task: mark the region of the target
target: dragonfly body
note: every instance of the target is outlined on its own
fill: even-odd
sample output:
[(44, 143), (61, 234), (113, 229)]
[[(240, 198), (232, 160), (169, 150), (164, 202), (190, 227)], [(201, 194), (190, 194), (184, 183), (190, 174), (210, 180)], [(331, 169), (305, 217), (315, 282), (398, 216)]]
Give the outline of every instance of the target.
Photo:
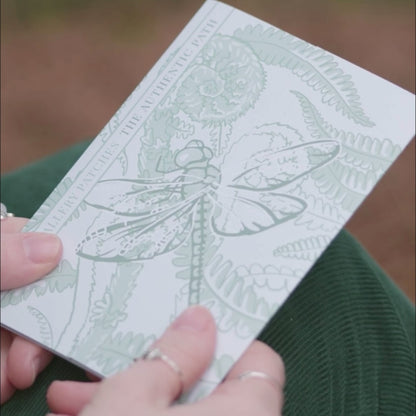
[(184, 169), (184, 178), (200, 178), (200, 182), (193, 184), (187, 184), (183, 186), (183, 191), (182, 196), (184, 200), (188, 199), (202, 191), (203, 195), (198, 200), (193, 213), (193, 227), (190, 236), (191, 257), (190, 268), (190, 276), (188, 300), (188, 305), (199, 304), (200, 287), (204, 269), (204, 255), (206, 248), (206, 235), (209, 228), (209, 219), (210, 213), (213, 208), (212, 198), (215, 198), (215, 191), (219, 186), (221, 176), (219, 170), (214, 166), (210, 164), (213, 155), (211, 150), (205, 147), (201, 141), (192, 141), (190, 146), (179, 152), (175, 159), (176, 165)]
[[(210, 188), (214, 189), (218, 188), (221, 178), (220, 171), (210, 163), (213, 156), (212, 150), (204, 146), (203, 142), (195, 140), (190, 142), (186, 148), (178, 152), (175, 158), (175, 163), (178, 167), (183, 169), (183, 174), (181, 178), (185, 181), (182, 191), (182, 195), (184, 199), (188, 199), (202, 190)], [(196, 181), (193, 183), (187, 183), (190, 179)]]

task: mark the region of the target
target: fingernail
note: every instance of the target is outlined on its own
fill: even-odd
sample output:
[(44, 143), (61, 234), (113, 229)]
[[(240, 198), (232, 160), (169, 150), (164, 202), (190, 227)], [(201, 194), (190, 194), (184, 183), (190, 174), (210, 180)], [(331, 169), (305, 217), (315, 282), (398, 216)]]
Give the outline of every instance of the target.
[(172, 327), (176, 329), (189, 329), (198, 332), (202, 332), (206, 330), (212, 322), (212, 318), (209, 311), (205, 308), (200, 306), (193, 306), (184, 311), (174, 322)]
[(61, 243), (58, 237), (52, 234), (42, 233), (31, 233), (24, 237), (23, 241), (23, 245), (24, 251), (26, 255), (32, 262), (37, 263), (48, 263), (56, 260), (57, 257), (61, 248)]
[(40, 363), (41, 365), (40, 359), (39, 357), (35, 357), (32, 362), (32, 381), (31, 385), (34, 382), (37, 376), (40, 371)]

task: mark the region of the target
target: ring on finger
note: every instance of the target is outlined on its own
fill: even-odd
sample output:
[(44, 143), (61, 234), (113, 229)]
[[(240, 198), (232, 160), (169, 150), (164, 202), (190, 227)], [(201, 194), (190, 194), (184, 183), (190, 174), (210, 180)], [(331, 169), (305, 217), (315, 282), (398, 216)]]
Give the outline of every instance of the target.
[(166, 364), (178, 377), (180, 382), (180, 387), (178, 397), (183, 393), (184, 389), (184, 376), (183, 372), (177, 363), (168, 356), (162, 352), (160, 348), (154, 347), (145, 352), (141, 358), (142, 360), (149, 361), (156, 360), (160, 360)]
[(246, 380), (255, 378), (256, 379), (260, 379), (265, 381), (272, 385), (279, 393), (283, 390), (283, 386), (281, 382), (276, 378), (266, 373), (259, 371), (245, 371), (237, 376), (236, 379), (240, 381), (244, 381)]
[(14, 217), (14, 214), (7, 211), (7, 208), (5, 204), (1, 203), (0, 204), (0, 220), (3, 220), (9, 217)]

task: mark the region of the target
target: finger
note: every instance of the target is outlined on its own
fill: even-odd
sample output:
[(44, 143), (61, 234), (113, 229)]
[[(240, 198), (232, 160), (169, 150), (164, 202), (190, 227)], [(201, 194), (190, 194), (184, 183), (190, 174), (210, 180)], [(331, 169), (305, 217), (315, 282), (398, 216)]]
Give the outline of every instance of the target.
[(24, 226), (28, 222), (28, 218), (16, 217), (9, 217), (6, 219), (1, 221), (1, 232), (4, 233), (15, 233), (21, 231)]
[(39, 346), (21, 337), (14, 337), (7, 359), (7, 363), (9, 379), (17, 389), (24, 389), (30, 387), (33, 383), (37, 375), (49, 364), (53, 357), (52, 353), (43, 349)]
[(81, 411), (91, 400), (98, 388), (99, 384), (98, 382), (85, 382), (63, 381), (54, 381), (50, 386), (47, 392), (47, 400), (50, 410), (55, 413), (65, 414), (71, 416), (78, 415)]
[[(224, 380), (209, 397), (192, 404), (172, 409), (170, 416), (190, 416), (194, 415), (203, 416), (227, 416), (231, 413), (241, 416), (249, 415), (274, 416), (281, 415), (283, 404), (283, 388), (285, 380), (285, 374), (283, 362), (279, 355), (263, 343), (255, 341), (237, 362)], [(275, 379), (276, 384), (260, 378), (250, 378), (240, 381), (237, 376), (248, 371), (256, 371), (265, 373)]]
[(8, 400), (13, 394), (15, 389), (10, 381), (8, 377), (7, 358), (9, 349), (13, 339), (12, 333), (2, 329), (1, 332), (0, 343), (1, 341), (1, 352), (0, 361), (1, 359), (0, 368), (0, 392), (1, 404)]
[(283, 360), (272, 348), (260, 341), (254, 341), (251, 345), (234, 365), (229, 372), (224, 380), (224, 383), (228, 381), (233, 380), (241, 374), (247, 371), (257, 371), (264, 372), (277, 379), (282, 387), (284, 387), (285, 381), (285, 372)]
[(85, 374), (88, 379), (93, 382), (99, 381), (103, 378), (101, 378), (94, 374), (90, 372), (86, 371)]
[(52, 234), (42, 233), (15, 233), (1, 232), (1, 290), (6, 290), (26, 285), (38, 279), (52, 270), (57, 265), (62, 253), (62, 245), (60, 239), (56, 236)]
[[(213, 395), (226, 393), (236, 397), (239, 395), (255, 396), (258, 402), (264, 405), (268, 408), (274, 409), (278, 411), (282, 409), (284, 400), (283, 391), (285, 380), (285, 373), (284, 364), (281, 358), (275, 351), (265, 344), (256, 340), (240, 358), (232, 368), (226, 377), (223, 383), (220, 384)], [(239, 380), (238, 377), (242, 374), (251, 371), (256, 371), (266, 374), (276, 381), (274, 382), (260, 378), (248, 378), (244, 380)]]
[[(182, 372), (182, 380), (169, 365), (160, 360), (148, 361), (141, 360), (137, 362), (137, 370), (133, 366), (132, 371), (141, 371), (144, 380), (148, 380), (146, 394), (150, 395), (152, 402), (158, 402), (163, 406), (169, 405), (182, 393), (188, 390), (200, 377), (209, 365), (212, 359), (215, 348), (216, 336), (216, 327), (212, 316), (208, 310), (200, 306), (195, 306), (188, 309), (177, 318), (155, 345), (159, 349), (176, 364)], [(156, 371), (161, 374), (163, 382), (159, 376), (153, 373)]]
[(70, 415), (64, 414), (48, 413), (44, 416), (72, 416)]
[(97, 393), (83, 415), (97, 414), (104, 415), (122, 414), (127, 415), (132, 414), (132, 409), (140, 409), (144, 415), (150, 409), (161, 409), (170, 405), (181, 392), (182, 386), (185, 391), (198, 380), (211, 361), (215, 347), (216, 331), (214, 320), (208, 310), (199, 306), (195, 306), (188, 309), (176, 319), (155, 345), (168, 357), (175, 362), (182, 371), (182, 378), (168, 365), (160, 359), (150, 361), (140, 360), (126, 370), (103, 381)]

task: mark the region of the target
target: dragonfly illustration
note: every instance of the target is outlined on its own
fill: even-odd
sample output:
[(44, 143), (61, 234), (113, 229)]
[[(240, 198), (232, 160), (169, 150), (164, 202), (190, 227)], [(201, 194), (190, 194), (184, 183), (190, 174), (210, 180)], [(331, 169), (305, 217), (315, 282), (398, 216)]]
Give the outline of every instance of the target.
[(97, 261), (121, 262), (126, 261), (148, 260), (176, 249), (188, 238), (192, 238), (193, 248), (191, 261), (195, 270), (202, 270), (203, 249), (207, 234), (212, 232), (222, 237), (232, 237), (257, 234), (297, 217), (306, 209), (306, 203), (299, 198), (275, 191), (296, 180), (333, 159), (340, 149), (336, 141), (326, 140), (311, 142), (285, 148), (271, 155), (247, 161), (244, 171), (238, 173), (227, 183), (223, 183), (221, 171), (212, 164), (213, 151), (200, 140), (191, 140), (183, 150), (178, 151), (174, 159), (177, 169), (152, 179), (111, 179), (98, 182), (86, 200), (88, 204), (98, 209), (112, 212), (116, 222), (92, 231), (77, 246), (77, 255)]

